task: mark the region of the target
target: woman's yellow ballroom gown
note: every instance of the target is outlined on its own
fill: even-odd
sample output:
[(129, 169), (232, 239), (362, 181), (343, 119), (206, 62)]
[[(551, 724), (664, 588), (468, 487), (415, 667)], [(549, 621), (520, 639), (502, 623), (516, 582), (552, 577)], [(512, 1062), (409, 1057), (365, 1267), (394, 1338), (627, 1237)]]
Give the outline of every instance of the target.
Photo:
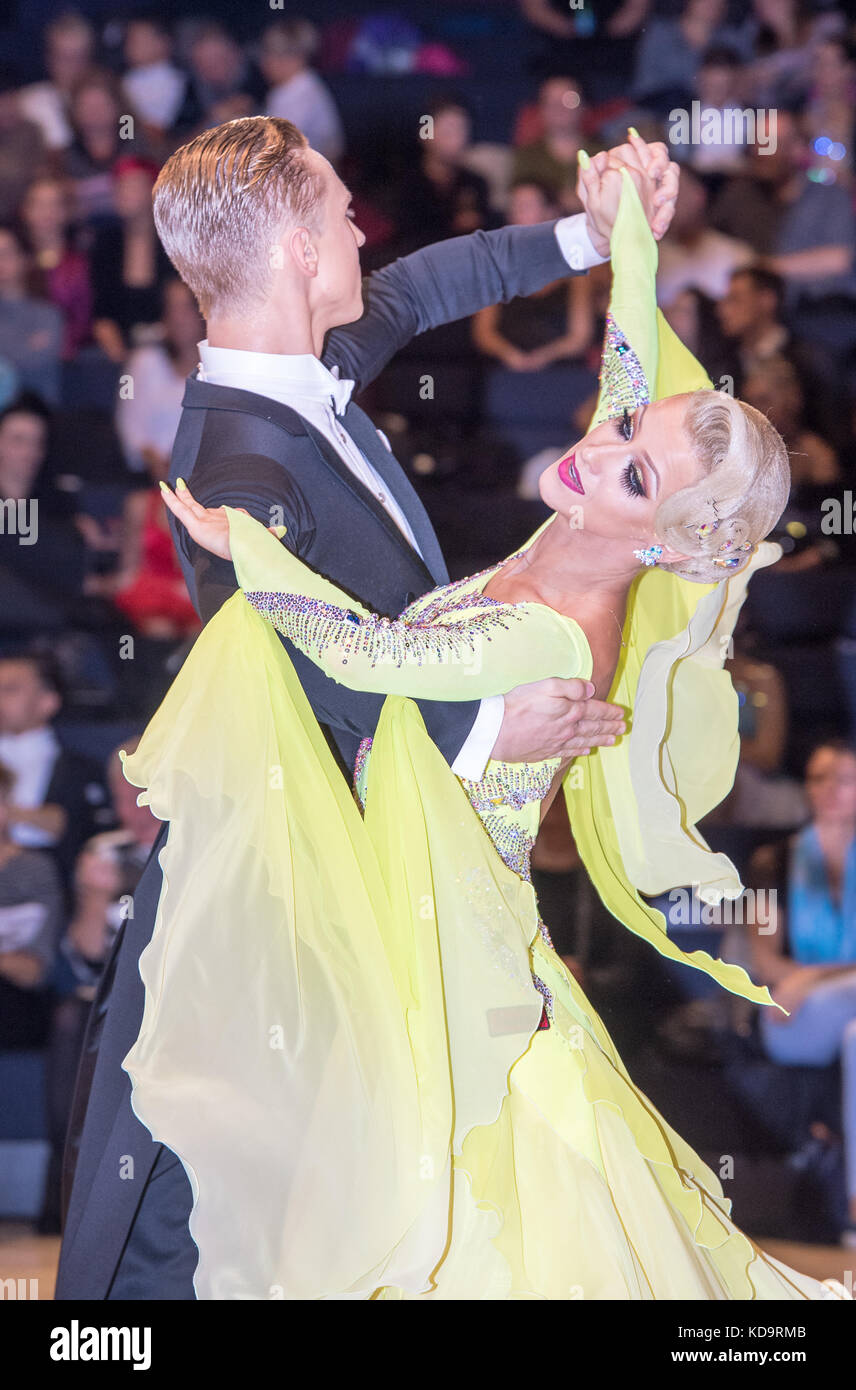
[[(208, 623), (124, 771), (157, 816), (170, 822), (157, 924), (139, 965), (147, 994), (141, 1031), (125, 1062), (139, 1119), (182, 1160), (193, 1190), (190, 1229), (200, 1251), (194, 1287), (202, 1299), (847, 1299), (844, 1287), (804, 1277), (763, 1253), (735, 1227), (719, 1180), (635, 1086), (600, 1019), (550, 944), (529, 877), (529, 855), (557, 763), (489, 764), (482, 782), (459, 781), (428, 737), (414, 698), (470, 701), (549, 676), (590, 676), (592, 656), (578, 624), (537, 603), (501, 604), (482, 593), (495, 568), (422, 597), (396, 621), (376, 617), (306, 567), (255, 520), (230, 510), (231, 551), (241, 588)], [(737, 701), (722, 661), (750, 571), (777, 558), (776, 546), (759, 545), (747, 570), (705, 587), (650, 569), (634, 583), (612, 698), (632, 712), (630, 734), (570, 766), (563, 784), (574, 834), (591, 879), (614, 915), (662, 954), (703, 970), (736, 994), (776, 1007), (738, 966), (678, 950), (645, 897), (693, 883), (706, 901), (740, 892), (732, 864), (708, 848), (694, 825), (730, 788), (737, 757)], [(596, 421), (647, 400), (711, 385), (655, 309), (656, 246), (627, 175), (613, 239), (613, 284)], [(280, 630), (344, 685), (388, 694), (374, 738), (362, 746), (352, 794), (341, 777), (276, 631)]]

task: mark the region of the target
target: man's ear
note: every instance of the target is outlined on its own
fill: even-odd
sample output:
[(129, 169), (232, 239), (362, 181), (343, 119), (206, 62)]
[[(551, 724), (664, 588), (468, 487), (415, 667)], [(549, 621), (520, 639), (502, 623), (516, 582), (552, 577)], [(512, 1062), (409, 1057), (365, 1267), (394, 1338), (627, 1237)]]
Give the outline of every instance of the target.
[(300, 271), (306, 276), (315, 276), (318, 272), (318, 254), (311, 231), (306, 227), (297, 227), (288, 234), (286, 244), (292, 258)]

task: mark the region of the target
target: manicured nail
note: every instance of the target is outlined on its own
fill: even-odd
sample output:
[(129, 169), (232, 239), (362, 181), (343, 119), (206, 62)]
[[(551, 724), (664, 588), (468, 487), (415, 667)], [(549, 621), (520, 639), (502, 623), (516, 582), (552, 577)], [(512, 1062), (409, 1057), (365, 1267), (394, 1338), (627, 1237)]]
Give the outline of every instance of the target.
[(272, 532), (280, 539), (286, 535), (287, 531), (287, 526), (283, 525), (278, 525), (271, 528)]
[(187, 490), (187, 485), (183, 478), (178, 477), (176, 481), (176, 490)]
[(638, 138), (640, 133), (638, 131), (635, 127), (631, 126), (627, 128), (629, 134)]
[(163, 480), (159, 480), (159, 487), (163, 493), (169, 494), (170, 490), (167, 485)]
[(578, 152), (578, 163), (582, 169), (588, 169), (590, 165), (590, 157), (584, 150), (580, 149)]

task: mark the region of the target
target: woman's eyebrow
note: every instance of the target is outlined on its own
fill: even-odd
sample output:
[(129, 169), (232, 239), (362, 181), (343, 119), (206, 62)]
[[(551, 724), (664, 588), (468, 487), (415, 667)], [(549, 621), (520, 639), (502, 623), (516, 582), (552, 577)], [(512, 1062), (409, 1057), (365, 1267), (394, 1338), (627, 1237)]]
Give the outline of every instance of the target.
[[(647, 451), (641, 448), (639, 455), (651, 471), (656, 482), (655, 495), (659, 494), (660, 482), (660, 476)], [(638, 411), (636, 423), (637, 429), (641, 427), (642, 421), (648, 405), (642, 405)]]

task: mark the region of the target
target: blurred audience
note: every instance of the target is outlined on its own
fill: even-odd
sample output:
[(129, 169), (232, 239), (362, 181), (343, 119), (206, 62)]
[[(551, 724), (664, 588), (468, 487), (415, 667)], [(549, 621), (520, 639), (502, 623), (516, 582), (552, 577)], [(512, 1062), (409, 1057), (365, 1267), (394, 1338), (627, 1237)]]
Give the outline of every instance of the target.
[(169, 460), (181, 412), (181, 405), (188, 376), (194, 373), (199, 361), (198, 344), (205, 336), (205, 326), (191, 291), (176, 276), (165, 281), (162, 292), (162, 340), (133, 350), (127, 360), (126, 373), (132, 384), (131, 393), (120, 393), (115, 419), (129, 468), (137, 472), (144, 471), (153, 460), (159, 477), (167, 478)]
[(842, 1074), (842, 1121), (849, 1205), (849, 1236), (856, 1240), (856, 749), (838, 741), (817, 746), (806, 767), (806, 793), (810, 809), (810, 822), (791, 840), (757, 850), (751, 870), (752, 887), (770, 890), (769, 914), (759, 915), (752, 936), (755, 977), (769, 986), (775, 1000), (790, 1016), (764, 1009), (759, 1025), (766, 1054), (784, 1066), (824, 1066), (840, 1059)]
[(312, 147), (332, 162), (339, 160), (344, 152), (344, 135), (338, 111), (331, 93), (316, 71), (310, 66), (318, 51), (319, 37), (316, 27), (304, 19), (282, 19), (272, 22), (262, 33), (260, 52), (261, 71), (269, 87), (266, 98), (265, 114), (289, 120), (303, 132)]
[(80, 348), (92, 339), (93, 295), (88, 257), (73, 245), (70, 233), (71, 215), (70, 200), (66, 184), (59, 178), (42, 175), (31, 182), (21, 203), (20, 214), (22, 224), (27, 234), (32, 255), (31, 288), (36, 295), (52, 303), (63, 315), (64, 329), (62, 355), (65, 360), (74, 358)]
[(20, 111), (25, 118), (38, 126), (46, 144), (51, 150), (63, 150), (72, 143), (73, 135), (71, 112), (72, 95), (76, 86), (93, 65), (96, 45), (95, 32), (91, 24), (80, 14), (69, 12), (61, 14), (46, 26), (44, 37), (46, 79), (23, 88), (20, 93)]
[(53, 405), (59, 402), (61, 378), (60, 368), (65, 330), (62, 315), (55, 305), (31, 295), (27, 290), (33, 262), (23, 232), (14, 225), (0, 226), (0, 357), (15, 366), (20, 387), (38, 393)]
[(125, 154), (111, 169), (115, 209), (120, 221), (101, 227), (97, 233), (91, 251), (92, 274), (96, 288), (95, 295), (93, 333), (101, 348), (112, 361), (122, 363), (129, 349), (139, 341), (145, 330), (152, 334), (160, 318), (162, 288), (165, 280), (174, 272), (157, 236), (152, 209), (152, 188), (158, 173), (158, 166), (147, 159)]
[(122, 79), (122, 86), (131, 109), (138, 114), (150, 138), (156, 141), (174, 127), (183, 103), (187, 87), (187, 76), (173, 61), (173, 41), (168, 23), (155, 13), (134, 15), (128, 21), (125, 32), (124, 53), (127, 70)]
[(441, 97), (428, 106), (424, 130), (420, 130), (420, 156), (418, 162), (404, 174), (399, 193), (398, 237), (403, 249), (411, 249), (449, 237), (475, 231), (491, 224), (490, 199), (486, 180), (463, 166), (462, 160), (471, 138), (471, 120), (468, 110), (457, 97)]

